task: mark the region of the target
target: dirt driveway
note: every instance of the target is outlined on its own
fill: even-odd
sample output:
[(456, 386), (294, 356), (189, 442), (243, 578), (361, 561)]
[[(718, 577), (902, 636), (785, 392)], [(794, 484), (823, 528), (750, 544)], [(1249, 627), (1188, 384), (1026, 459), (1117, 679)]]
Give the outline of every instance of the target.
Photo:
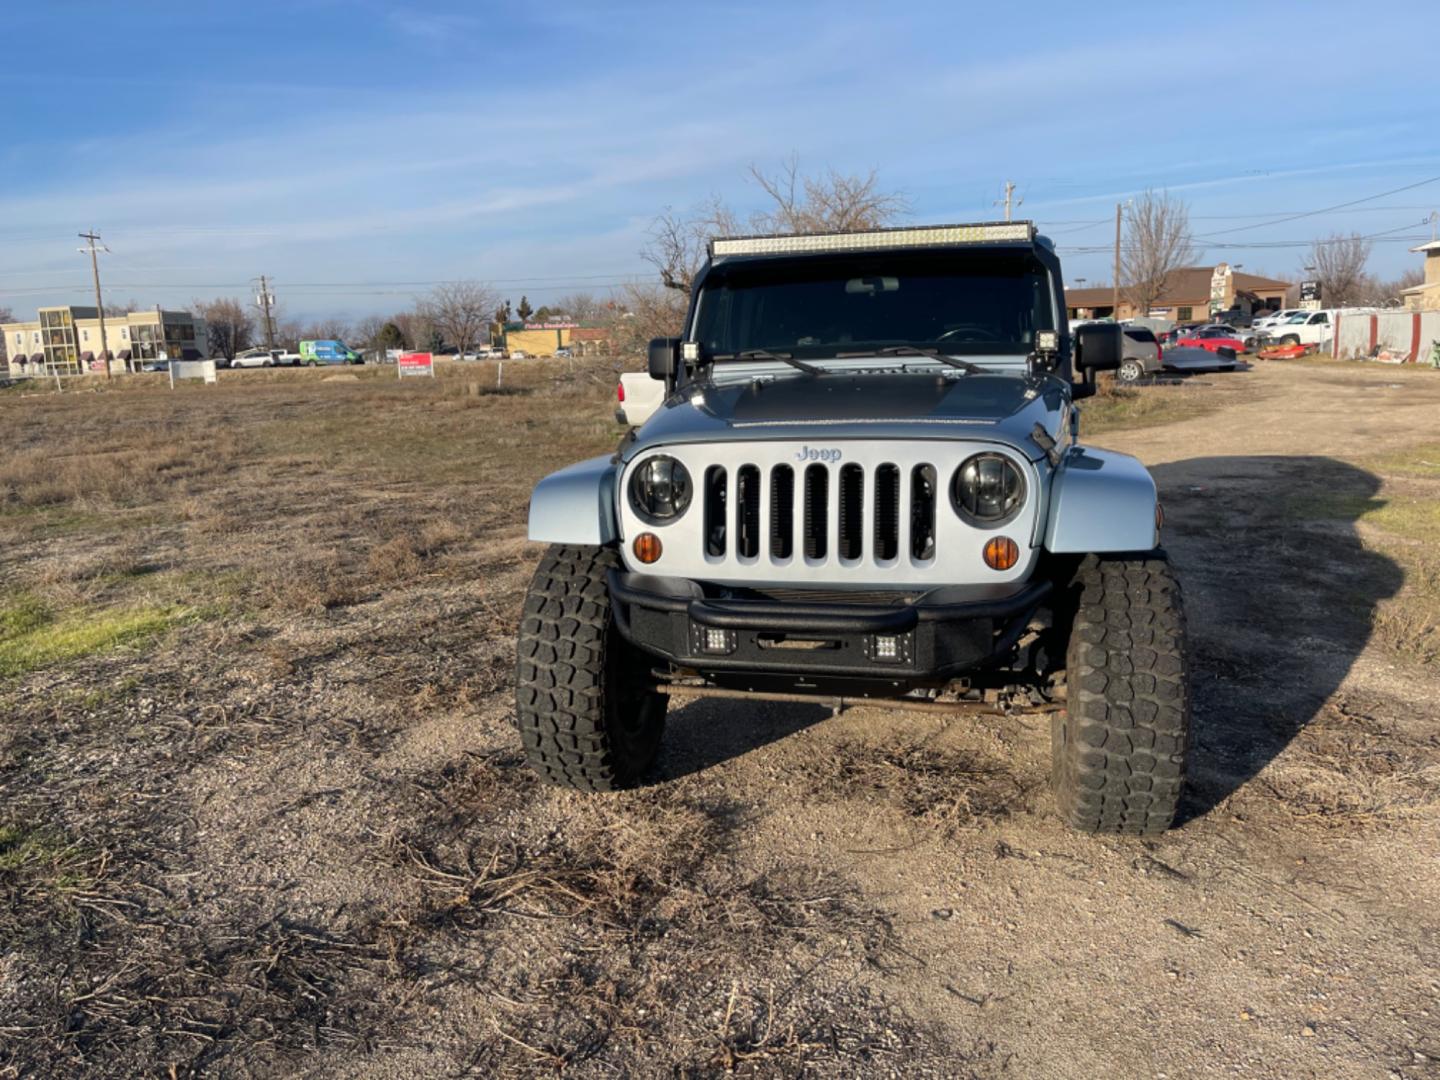
[[(675, 706), (655, 776), (635, 793), (586, 798), (537, 786), (516, 753), (508, 684), (515, 610), (540, 549), (523, 540), (524, 496), (536, 475), (613, 440), (603, 392), (536, 388), (505, 397), (451, 387), (387, 389), (256, 379), (250, 391), (178, 397), (137, 390), (120, 411), (91, 401), (0, 400), (0, 451), (38, 455), (29, 473), (10, 464), (0, 572), (10, 575), (0, 635), (59, 633), (69, 612), (160, 612), (168, 622), (62, 664), (15, 666), (0, 699), (0, 1075), (618, 1076), (782, 1075), (1440, 1077), (1440, 669), (1426, 649), (1432, 567), (1422, 526), (1440, 498), (1439, 452), (1440, 375), (1365, 365), (1272, 365), (1183, 390), (1214, 411), (1163, 426), (1105, 433), (1095, 441), (1141, 456), (1163, 488), (1167, 545), (1183, 576), (1195, 652), (1196, 748), (1184, 824), (1156, 842), (1078, 837), (1050, 812), (1045, 718), (967, 719), (705, 701)], [(166, 478), (52, 492), (70, 438), (143, 447), (156, 430), (206, 441), (213, 469), (177, 461)]]

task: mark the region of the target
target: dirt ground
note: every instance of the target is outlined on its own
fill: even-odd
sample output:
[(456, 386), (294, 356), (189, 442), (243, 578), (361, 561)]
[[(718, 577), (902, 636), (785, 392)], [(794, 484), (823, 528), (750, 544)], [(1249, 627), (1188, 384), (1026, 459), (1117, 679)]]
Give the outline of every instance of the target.
[(220, 386), (0, 393), (0, 1076), (769, 1076), (1440, 1077), (1440, 374), (1370, 365), (1274, 364), (1180, 388), (1145, 387), (1155, 410), (1089, 405), (1100, 444), (1139, 455), (1162, 487), (1168, 547), (1184, 581), (1194, 653), (1195, 745), (1183, 823), (1158, 841), (1076, 836), (1050, 811), (1045, 717), (970, 718), (706, 701), (673, 706), (661, 759), (644, 787), (616, 796), (579, 796), (539, 786), (522, 763), (512, 722), (513, 625), (539, 547), (524, 539), (526, 494), (544, 472), (615, 445), (609, 369), (507, 365), (502, 389), (484, 365), (421, 385), (322, 372), (224, 373)]

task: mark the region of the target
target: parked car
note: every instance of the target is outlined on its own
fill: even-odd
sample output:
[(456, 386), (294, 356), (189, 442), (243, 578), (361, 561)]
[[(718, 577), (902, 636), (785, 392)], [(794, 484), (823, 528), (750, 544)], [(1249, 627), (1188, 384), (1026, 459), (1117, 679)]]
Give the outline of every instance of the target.
[(512, 359), (523, 359), (528, 358), (528, 354), (525, 351), (516, 349), (509, 352), (507, 358)]
[(251, 348), (238, 353), (228, 365), (233, 368), (272, 367), (276, 365), (281, 354), (280, 350), (272, 350), (265, 348)]
[(1213, 322), (1228, 325), (1240, 329), (1249, 329), (1255, 320), (1251, 314), (1238, 307), (1215, 313), (1212, 318)]
[(1160, 335), (1159, 339), (1163, 345), (1168, 346), (1175, 344), (1181, 338), (1188, 336), (1206, 324), (1191, 322), (1177, 325)]
[(1302, 309), (1286, 309), (1266, 314), (1254, 320), (1251, 328), (1256, 331), (1267, 331), (1297, 315), (1304, 313)]
[[(683, 335), (651, 341), (646, 373), (661, 386), (660, 405), (647, 417), (627, 398), (631, 432), (615, 452), (574, 464), (541, 480), (530, 499), (528, 539), (546, 545), (516, 621), (515, 742), (542, 779), (583, 791), (608, 791), (641, 781), (657, 756), (673, 694), (733, 699), (737, 724), (761, 715), (757, 702), (813, 698), (839, 708), (845, 695), (879, 706), (950, 709), (939, 687), (962, 697), (1049, 707), (1051, 785), (1060, 819), (1085, 833), (1163, 834), (1181, 804), (1190, 740), (1189, 656), (1177, 577), (1164, 552), (1155, 481), (1136, 458), (1076, 442), (1071, 404), (1096, 394), (1096, 374), (1120, 368), (1122, 328), (1096, 324), (1066, 335), (1053, 314), (1063, 301), (1059, 257), (1027, 224), (1004, 223), (832, 235), (715, 239), (697, 276)], [(1021, 644), (1038, 624), (1042, 646)]]
[(557, 347), (554, 353), (555, 358), (563, 358), (567, 359), (572, 358), (574, 354), (572, 349), (567, 346)]
[(1331, 310), (1300, 311), (1282, 323), (1270, 327), (1266, 332), (1269, 340), (1280, 345), (1300, 344), (1311, 346), (1317, 346), (1330, 339), (1332, 332)]
[(1163, 349), (1154, 332), (1145, 326), (1123, 326), (1122, 353), (1122, 362), (1116, 373), (1118, 381), (1129, 383), (1137, 381), (1144, 376), (1159, 371), (1162, 365)]
[(1220, 325), (1203, 326), (1178, 340), (1177, 345), (1181, 347), (1198, 348), (1213, 351), (1223, 347), (1231, 349), (1237, 354), (1248, 350), (1246, 340), (1232, 327)]
[(303, 362), (303, 358), (299, 352), (281, 352), (276, 357), (276, 364), (283, 366), (300, 366)]

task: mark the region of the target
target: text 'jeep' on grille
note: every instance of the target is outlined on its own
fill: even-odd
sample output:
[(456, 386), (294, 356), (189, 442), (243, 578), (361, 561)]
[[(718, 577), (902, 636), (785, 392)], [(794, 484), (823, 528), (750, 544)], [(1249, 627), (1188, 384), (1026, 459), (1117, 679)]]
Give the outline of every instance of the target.
[(528, 593), (518, 637), (517, 720), (531, 764), (551, 782), (598, 791), (636, 783), (655, 758), (671, 694), (779, 701), (881, 699), (894, 707), (949, 712), (1048, 712), (1059, 813), (1080, 830), (1155, 833), (1170, 827), (1184, 780), (1190, 714), (1180, 589), (1159, 546), (1160, 515), (1153, 479), (1133, 457), (1079, 445), (1079, 400), (1094, 394), (1096, 373), (1120, 366), (1121, 328), (1097, 323), (1067, 332), (1059, 258), (1028, 221), (714, 240), (694, 287), (682, 337), (651, 342), (648, 372), (623, 378), (620, 398), (629, 429), (617, 451), (547, 476), (532, 495), (529, 537), (550, 544)]

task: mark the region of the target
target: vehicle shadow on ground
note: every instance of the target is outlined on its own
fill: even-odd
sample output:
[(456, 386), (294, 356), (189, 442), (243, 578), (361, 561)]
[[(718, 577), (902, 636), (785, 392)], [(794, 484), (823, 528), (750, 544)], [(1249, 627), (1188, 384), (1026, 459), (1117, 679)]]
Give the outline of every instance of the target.
[(672, 708), (666, 717), (666, 729), (660, 755), (648, 779), (652, 782), (676, 779), (703, 771), (788, 737), (829, 718), (833, 711), (827, 706), (818, 704), (710, 699), (699, 699)]
[(1399, 591), (1405, 574), (1396, 562), (1364, 547), (1355, 525), (1360, 516), (1383, 505), (1379, 478), (1348, 463), (1323, 457), (1253, 456), (1198, 458), (1152, 467), (1166, 514), (1165, 544), (1183, 582), (1190, 639), (1194, 717), (1189, 786), (1178, 824), (1205, 816), (1266, 767), (1317, 714), (1340, 685), (1371, 638), (1377, 604)]

